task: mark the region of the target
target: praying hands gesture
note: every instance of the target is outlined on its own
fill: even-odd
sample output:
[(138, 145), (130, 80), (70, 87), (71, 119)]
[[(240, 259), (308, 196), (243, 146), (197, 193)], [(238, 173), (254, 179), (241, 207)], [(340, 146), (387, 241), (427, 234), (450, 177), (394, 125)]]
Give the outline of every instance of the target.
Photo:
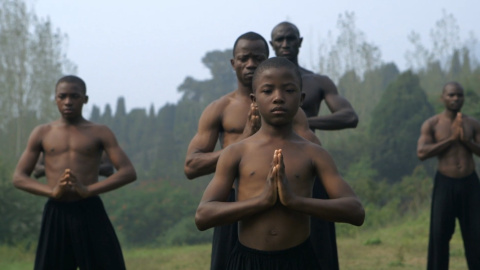
[(56, 199), (60, 198), (64, 195), (66, 191), (72, 191), (78, 193), (82, 198), (88, 197), (89, 192), (88, 191), (86, 186), (80, 181), (78, 181), (76, 177), (72, 174), (70, 169), (65, 169), (64, 173), (63, 173), (58, 181), (56, 186), (53, 188), (52, 193), (52, 197)]
[(282, 149), (276, 149), (274, 153), (271, 169), (267, 178), (267, 181), (264, 193), (270, 206), (273, 206), (277, 201), (277, 197), (281, 204), (287, 207), (296, 196), (290, 188), (285, 172), (285, 167), (283, 159)]
[(247, 138), (256, 133), (260, 128), (261, 124), (260, 115), (258, 109), (258, 107), (253, 103), (252, 102), (248, 115), (247, 122), (243, 131), (243, 134), (245, 138)]

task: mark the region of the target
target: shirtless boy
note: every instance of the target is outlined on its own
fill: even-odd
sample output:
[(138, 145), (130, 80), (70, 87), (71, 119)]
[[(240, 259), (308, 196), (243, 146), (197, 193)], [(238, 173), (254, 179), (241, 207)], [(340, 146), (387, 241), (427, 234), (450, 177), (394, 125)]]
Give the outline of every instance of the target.
[[(267, 59), (269, 54), (268, 44), (262, 36), (253, 32), (248, 32), (238, 37), (234, 44), (231, 64), (236, 74), (238, 88), (230, 93), (210, 103), (200, 117), (197, 134), (192, 138), (187, 151), (185, 163), (185, 175), (190, 179), (215, 172), (216, 165), (223, 148), (248, 137), (255, 133), (260, 128), (260, 118), (256, 106), (252, 106), (250, 95), (252, 91), (252, 80), (253, 74), (258, 65)], [(227, 257), (237, 238), (237, 227), (235, 222), (224, 226), (215, 227), (212, 245), (211, 270), (224, 270)], [(294, 130), (300, 135), (314, 142), (319, 143), (313, 132), (309, 129), (307, 119), (303, 111), (299, 109), (294, 121)], [(214, 151), (218, 139), (222, 149)], [(234, 192), (232, 188), (230, 200), (234, 200)]]
[[(20, 158), (13, 176), (13, 184), (24, 191), (49, 198), (44, 209), (40, 236), (35, 261), (35, 270), (74, 270), (78, 267), (82, 270), (115, 269), (125, 269), (122, 252), (112, 225), (106, 213), (101, 200), (98, 195), (118, 188), (135, 180), (136, 172), (127, 156), (119, 146), (113, 133), (105, 126), (92, 123), (82, 117), (82, 106), (88, 102), (85, 83), (77, 76), (64, 76), (56, 83), (55, 100), (61, 116), (59, 120), (38, 126), (32, 131), (25, 150)], [(117, 171), (105, 179), (98, 182), (99, 166), (103, 150)], [(46, 185), (30, 177), (41, 152), (43, 153), (46, 179)]]
[[(274, 27), (271, 33), (271, 39), (270, 43), (277, 57), (285, 57), (298, 67), (302, 76), (303, 85), (302, 90), (305, 94), (305, 98), (301, 107), (307, 115), (310, 128), (321, 130), (336, 130), (348, 128), (355, 128), (358, 123), (358, 117), (350, 103), (343, 97), (338, 92), (337, 88), (333, 82), (328, 76), (317, 74), (300, 66), (298, 62), (298, 56), (303, 39), (300, 35), (299, 29), (293, 24), (289, 22), (281, 22)], [(314, 249), (322, 269), (325, 270), (338, 270), (339, 268), (335, 229), (334, 223), (312, 217), (311, 222), (311, 238)], [(324, 188), (316, 178), (312, 197), (325, 199), (328, 198)], [(326, 115), (318, 115), (322, 101), (324, 101), (331, 113)]]
[[(322, 147), (306, 140), (295, 133), (292, 127), (292, 121), (303, 100), (301, 76), (296, 66), (285, 58), (272, 58), (259, 65), (253, 78), (253, 90), (252, 99), (258, 107), (261, 118), (261, 127), (255, 134), (224, 149), (219, 159), (215, 175), (205, 191), (197, 210), (195, 218), (198, 229), (203, 230), (216, 226), (239, 221), (238, 241), (228, 260), (227, 269), (281, 269), (313, 269), (320, 269), (309, 240), (310, 230), (310, 216), (315, 216), (329, 221), (350, 223), (359, 226), (363, 223), (365, 214), (362, 205), (348, 184), (341, 178), (331, 157)], [(320, 178), (328, 193), (330, 200), (311, 198), (315, 175)], [(226, 202), (233, 183), (236, 188), (236, 202)]]
[(449, 259), (449, 242), (454, 232), (455, 224), (455, 218), (458, 218), (463, 238), (467, 262), (469, 269), (480, 269), (480, 186), (479, 179), (475, 171), (475, 166), (473, 154), (480, 156), (480, 122), (474, 118), (464, 115), (460, 111), (464, 101), (464, 92), (462, 86), (456, 82), (450, 82), (445, 85), (441, 97), (445, 107), (443, 112), (428, 119), (423, 123), (417, 146), (417, 154), (420, 160), (424, 160), (436, 156), (438, 160), (437, 172), (435, 177), (432, 200), (428, 256), (428, 270), (448, 269)]

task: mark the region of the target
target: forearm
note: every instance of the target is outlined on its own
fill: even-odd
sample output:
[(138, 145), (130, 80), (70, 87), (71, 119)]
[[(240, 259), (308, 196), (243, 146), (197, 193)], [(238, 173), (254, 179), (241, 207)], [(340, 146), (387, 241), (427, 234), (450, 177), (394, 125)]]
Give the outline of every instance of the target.
[(473, 141), (462, 141), (463, 145), (464, 145), (473, 153), (478, 156), (480, 156), (480, 144), (477, 143)]
[(217, 151), (205, 153), (199, 152), (188, 155), (184, 168), (184, 172), (187, 178), (191, 180), (198, 177), (210, 174), (215, 172), (217, 163), (222, 150)]
[(357, 197), (345, 197), (334, 199), (321, 199), (302, 197), (297, 196), (297, 198), (287, 205), (285, 206), (291, 209), (305, 214), (333, 222), (339, 222), (348, 223), (353, 225), (360, 226), (363, 224), (365, 216), (365, 212), (363, 207)]
[(136, 180), (136, 174), (135, 170), (132, 165), (127, 167), (121, 168), (116, 172), (107, 178), (103, 180), (90, 185), (86, 187), (88, 196), (93, 196), (101, 194), (118, 188), (123, 186)]
[(52, 197), (52, 188), (49, 186), (45, 184), (39, 182), (33, 179), (26, 175), (15, 174), (13, 180), (13, 185), (17, 188), (32, 194), (47, 197)]
[(417, 155), (420, 160), (425, 160), (431, 157), (437, 156), (450, 147), (455, 140), (451, 138), (450, 138), (443, 141), (433, 144), (423, 144), (418, 146), (417, 149)]
[(196, 212), (195, 221), (197, 228), (202, 231), (214, 227), (233, 223), (255, 214), (263, 211), (268, 208), (268, 204), (263, 203), (261, 199), (257, 197), (248, 200), (231, 202), (223, 202), (217, 201), (201, 202)]
[(331, 114), (322, 116), (308, 117), (308, 121), (310, 128), (314, 129), (325, 130), (336, 130), (348, 128), (355, 128), (358, 123), (358, 116), (354, 111), (350, 110), (342, 110)]

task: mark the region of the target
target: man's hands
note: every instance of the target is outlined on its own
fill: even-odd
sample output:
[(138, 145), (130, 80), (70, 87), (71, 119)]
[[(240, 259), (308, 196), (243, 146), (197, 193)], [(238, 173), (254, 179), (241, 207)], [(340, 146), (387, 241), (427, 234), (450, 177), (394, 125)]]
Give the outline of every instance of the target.
[(261, 120), (258, 108), (253, 102), (251, 106), (250, 110), (248, 114), (247, 122), (243, 131), (243, 138), (247, 138), (256, 133), (260, 128), (261, 124)]
[(465, 134), (465, 131), (463, 126), (463, 122), (462, 113), (458, 112), (455, 119), (452, 124), (452, 135), (451, 135), (453, 140), (457, 140), (464, 143), (471, 141), (471, 135), (469, 135)]
[(274, 154), (271, 169), (268, 176), (265, 188), (264, 193), (267, 199), (269, 205), (272, 206), (278, 201), (283, 205), (287, 207), (296, 196), (290, 188), (289, 183), (286, 177), (282, 151), (283, 150), (279, 149), (274, 151)]
[(56, 199), (57, 199), (61, 198), (64, 194), (66, 190), (67, 191), (75, 192), (83, 198), (89, 197), (89, 193), (87, 188), (82, 182), (77, 180), (77, 178), (71, 173), (70, 169), (65, 169), (64, 173), (61, 176), (57, 184), (52, 190), (52, 197)]

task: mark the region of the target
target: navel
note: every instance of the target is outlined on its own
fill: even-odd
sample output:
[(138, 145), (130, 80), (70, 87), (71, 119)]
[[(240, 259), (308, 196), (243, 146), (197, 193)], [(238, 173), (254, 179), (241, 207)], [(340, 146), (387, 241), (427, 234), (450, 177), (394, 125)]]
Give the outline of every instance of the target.
[(253, 171), (250, 173), (250, 177), (251, 176), (255, 175), (255, 171)]
[(276, 230), (272, 230), (274, 229), (270, 230), (269, 231), (269, 235), (275, 236), (278, 235), (278, 231)]

